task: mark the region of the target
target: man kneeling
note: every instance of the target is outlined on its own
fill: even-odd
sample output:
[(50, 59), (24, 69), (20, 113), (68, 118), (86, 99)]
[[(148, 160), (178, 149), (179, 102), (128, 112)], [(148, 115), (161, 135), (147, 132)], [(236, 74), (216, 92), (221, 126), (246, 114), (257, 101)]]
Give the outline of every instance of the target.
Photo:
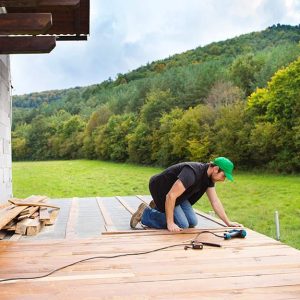
[(184, 162), (169, 167), (161, 173), (151, 177), (149, 184), (149, 189), (153, 199), (150, 204), (150, 207), (143, 203), (139, 206), (137, 211), (133, 214), (130, 223), (131, 228), (135, 228), (139, 222), (151, 228), (166, 229), (172, 232), (180, 231), (185, 228), (195, 227), (197, 224), (197, 216), (192, 207), (203, 195), (206, 191), (209, 200), (215, 212), (224, 222), (228, 226), (235, 227), (243, 225), (230, 221), (226, 214), (222, 204), (217, 195), (215, 188), (215, 182), (223, 182), (226, 178), (233, 181), (232, 173), (234, 166), (230, 160), (224, 157), (218, 157), (209, 163), (191, 162)]

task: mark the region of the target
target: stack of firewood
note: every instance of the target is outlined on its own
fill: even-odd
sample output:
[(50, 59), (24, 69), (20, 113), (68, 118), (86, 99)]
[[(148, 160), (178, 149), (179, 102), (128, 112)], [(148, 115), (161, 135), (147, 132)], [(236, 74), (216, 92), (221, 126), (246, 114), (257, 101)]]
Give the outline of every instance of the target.
[(9, 199), (7, 204), (2, 205), (0, 208), (0, 239), (3, 239), (8, 233), (12, 233), (18, 235), (35, 235), (40, 232), (43, 226), (48, 226), (54, 224), (58, 214), (59, 207), (47, 204), (46, 202), (48, 198), (45, 196), (31, 196), (25, 199)]

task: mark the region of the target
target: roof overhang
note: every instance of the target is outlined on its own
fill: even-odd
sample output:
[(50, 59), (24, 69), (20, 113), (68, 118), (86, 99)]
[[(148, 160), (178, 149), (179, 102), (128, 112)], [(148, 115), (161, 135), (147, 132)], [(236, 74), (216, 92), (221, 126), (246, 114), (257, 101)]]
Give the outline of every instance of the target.
[[(86, 40), (90, 32), (89, 24), (90, 20), (90, 0), (0, 0), (0, 6), (5, 8), (6, 13), (0, 15), (0, 54), (25, 53), (42, 53), (49, 52), (54, 48), (53, 45), (58, 41), (63, 40), (67, 41)], [(49, 47), (43, 45), (41, 50), (38, 46), (44, 43), (49, 43)]]

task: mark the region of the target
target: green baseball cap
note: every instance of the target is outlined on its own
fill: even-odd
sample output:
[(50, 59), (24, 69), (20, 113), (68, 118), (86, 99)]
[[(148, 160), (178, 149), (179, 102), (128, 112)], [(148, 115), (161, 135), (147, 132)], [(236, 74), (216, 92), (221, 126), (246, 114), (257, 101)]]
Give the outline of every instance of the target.
[(231, 181), (233, 181), (232, 170), (233, 172), (234, 165), (228, 158), (224, 157), (217, 157), (212, 161), (214, 165), (218, 166), (224, 173), (226, 177), (227, 178)]

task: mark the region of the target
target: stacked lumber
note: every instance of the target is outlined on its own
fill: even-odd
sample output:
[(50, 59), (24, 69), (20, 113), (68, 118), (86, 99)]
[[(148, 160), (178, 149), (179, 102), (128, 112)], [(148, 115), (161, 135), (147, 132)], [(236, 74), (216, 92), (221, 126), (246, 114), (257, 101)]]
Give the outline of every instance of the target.
[(48, 226), (54, 224), (58, 214), (59, 207), (47, 204), (46, 201), (49, 199), (45, 196), (37, 196), (33, 195), (25, 199), (21, 199), (13, 198), (8, 200), (8, 202), (0, 207), (0, 240), (4, 238), (7, 234), (13, 234), (12, 239), (18, 240), (22, 235), (35, 235), (39, 233), (43, 226)]

